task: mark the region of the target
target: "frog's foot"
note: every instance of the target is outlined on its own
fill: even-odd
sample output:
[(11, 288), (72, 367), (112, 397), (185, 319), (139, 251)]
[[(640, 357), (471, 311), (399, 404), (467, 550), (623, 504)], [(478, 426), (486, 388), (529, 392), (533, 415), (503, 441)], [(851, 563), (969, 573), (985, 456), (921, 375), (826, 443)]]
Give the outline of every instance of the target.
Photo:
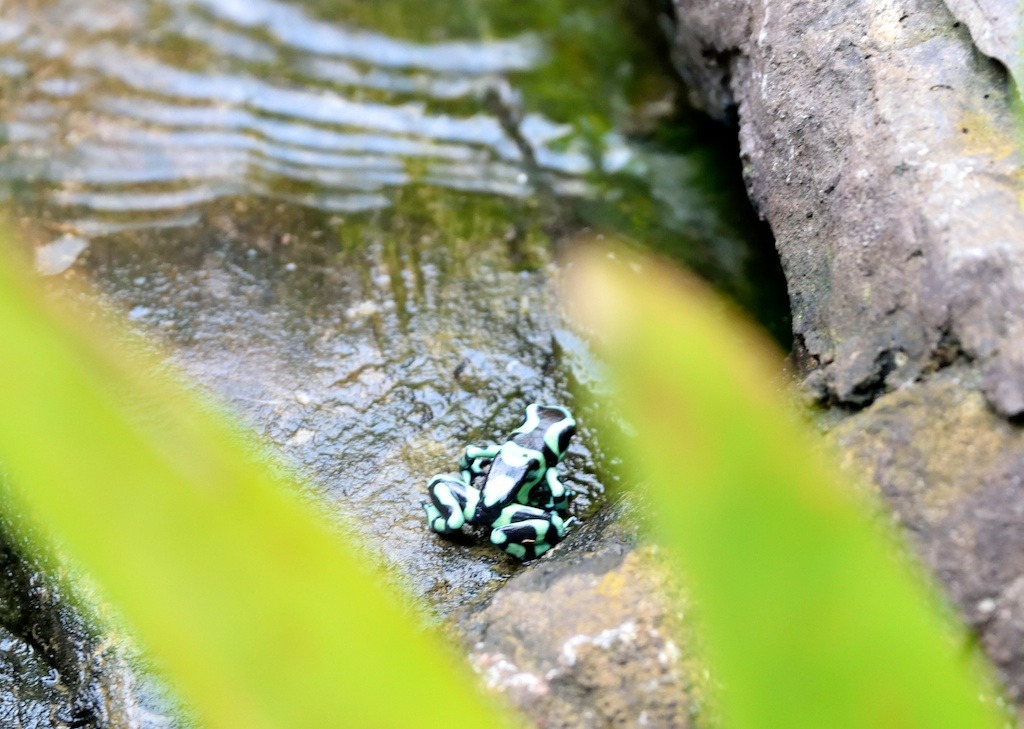
[(532, 560), (542, 555), (561, 540), (565, 533), (565, 523), (559, 515), (534, 507), (515, 504), (505, 508), (493, 525), (490, 541), (507, 553), (523, 561)]
[(423, 504), (429, 528), (440, 534), (447, 534), (460, 530), (466, 521), (466, 509), (472, 500), (474, 510), (477, 499), (471, 497), (470, 491), (476, 491), (470, 487), (456, 474), (439, 474), (432, 478), (426, 489), (431, 500)]
[(576, 491), (570, 488), (566, 488), (565, 492), (559, 498), (553, 498), (549, 503), (546, 509), (554, 511), (564, 518), (569, 514), (569, 507), (572, 500), (576, 495)]
[(459, 468), (463, 479), (467, 484), (471, 484), (476, 476), (482, 475), (501, 448), (498, 444), (484, 447), (474, 446), (467, 446), (459, 461)]

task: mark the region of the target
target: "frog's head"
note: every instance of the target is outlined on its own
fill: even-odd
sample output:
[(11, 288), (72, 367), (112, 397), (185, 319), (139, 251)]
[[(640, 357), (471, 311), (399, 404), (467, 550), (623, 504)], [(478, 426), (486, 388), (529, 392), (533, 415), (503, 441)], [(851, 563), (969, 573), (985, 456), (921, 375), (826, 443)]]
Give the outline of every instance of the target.
[(488, 509), (499, 509), (514, 503), (521, 492), (534, 486), (542, 477), (546, 469), (544, 456), (541, 452), (522, 447), (513, 442), (507, 442), (501, 448), (491, 464), (482, 491), (482, 505)]
[(564, 457), (569, 447), (570, 442), (576, 431), (576, 422), (568, 410), (560, 406), (535, 404), (529, 406), (527, 410), (527, 419), (531, 420), (530, 408), (536, 408), (537, 427), (544, 433), (544, 443), (546, 447), (554, 457), (556, 462), (560, 462)]

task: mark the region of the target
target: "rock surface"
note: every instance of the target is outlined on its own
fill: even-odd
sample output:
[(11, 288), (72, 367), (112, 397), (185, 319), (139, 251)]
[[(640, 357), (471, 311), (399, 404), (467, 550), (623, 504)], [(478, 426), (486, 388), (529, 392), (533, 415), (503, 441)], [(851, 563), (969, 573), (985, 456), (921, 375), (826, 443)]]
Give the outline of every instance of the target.
[(665, 593), (663, 572), (651, 550), (636, 547), (636, 536), (616, 510), (609, 510), (537, 564), (513, 578), (483, 606), (474, 606), (455, 617), (471, 646), (470, 659), (489, 687), (502, 693), (540, 727), (558, 728), (653, 727), (675, 728), (693, 726), (700, 702), (692, 689), (696, 672), (675, 642), (684, 633), (681, 618)]
[[(394, 570), (406, 587), (442, 613), (501, 584), (518, 567), (514, 560), (473, 539), (449, 543), (426, 530), (421, 503), (432, 474), (455, 470), (463, 446), (500, 439), (519, 423), (529, 402), (569, 402), (567, 383), (556, 367), (552, 332), (558, 320), (553, 305), (553, 282), (547, 270), (512, 271), (504, 245), (480, 240), (471, 254), (460, 252), (439, 231), (418, 233), (414, 242), (390, 241), (391, 251), (373, 241), (366, 252), (346, 254), (324, 247), (322, 238), (337, 236), (336, 221), (288, 206), (231, 208), (210, 214), (211, 222), (176, 234), (140, 235), (91, 247), (86, 261), (95, 292), (161, 345), (184, 373), (229, 407), (348, 524), (357, 537)], [(580, 494), (575, 506), (584, 515), (602, 492), (586, 429), (568, 451), (565, 481)]]
[(1019, 3), (922, 0), (846, 0), (822, 4), (780, 0), (697, 0), (676, 3), (679, 26), (676, 61), (684, 65), (696, 101), (719, 119), (737, 119), (750, 195), (773, 229), (791, 293), (797, 346), (794, 357), (815, 397), (826, 404), (834, 440), (850, 465), (868, 474), (997, 666), (1011, 699), (1024, 706), (1024, 505), (1024, 432), (1012, 417), (1024, 414), (1024, 275), (1021, 155), (1015, 140), (1014, 91), (1005, 68), (982, 53), (1012, 67), (1018, 64)]
[(833, 3), (753, 0), (749, 2), (678, 2), (682, 48), (677, 58), (695, 61), (688, 69), (706, 108), (721, 117), (738, 108), (745, 171), (752, 198), (773, 229), (789, 284), (795, 331), (810, 385), (827, 401), (863, 407), (883, 392), (910, 383), (959, 355), (974, 359), (985, 374), (985, 396), (1004, 415), (1024, 413), (1024, 248), (1019, 243), (1022, 228), (1020, 154), (1012, 137), (1016, 122), (1005, 69), (977, 51), (968, 32), (938, 0), (849, 0)]
[(81, 610), (84, 602), (63, 567), (43, 562), (30, 547), (24, 528), (14, 526), (7, 514), (0, 517), (0, 722), (2, 729), (177, 729), (185, 726), (159, 682), (140, 668), (131, 648), (108, 627), (103, 631), (94, 610)]

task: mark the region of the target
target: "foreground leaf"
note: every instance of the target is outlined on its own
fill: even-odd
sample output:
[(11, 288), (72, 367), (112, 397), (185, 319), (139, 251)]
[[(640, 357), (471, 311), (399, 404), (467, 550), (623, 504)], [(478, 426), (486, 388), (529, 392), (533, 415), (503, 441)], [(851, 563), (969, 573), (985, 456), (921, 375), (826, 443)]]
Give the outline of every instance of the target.
[(349, 545), (332, 532), (313, 508), (297, 499), (295, 485), (278, 480), (242, 444), (234, 428), (184, 387), (154, 375), (159, 362), (125, 350), (124, 340), (56, 314), (16, 272), (17, 266), (0, 250), (0, 458), (25, 509), (94, 578), (137, 631), (137, 635), (209, 726), (251, 729), (353, 727), (494, 727), (497, 714), (475, 691), (475, 682), (435, 640), (410, 623), (396, 595), (386, 595)]
[(600, 354), (607, 360), (618, 411), (635, 431), (635, 437), (616, 436), (624, 466), (635, 480), (648, 482), (655, 536), (677, 558), (700, 612), (712, 668), (724, 687), (721, 699), (726, 726), (735, 729), (989, 728), (999, 726), (989, 683), (919, 576), (900, 561), (901, 549), (878, 521), (872, 519), (826, 460), (811, 445), (813, 436), (797, 422), (786, 402), (784, 386), (771, 373), (781, 370), (781, 357), (703, 288), (653, 261), (621, 261), (626, 256), (593, 249), (572, 264), (568, 292), (577, 320), (593, 331)]

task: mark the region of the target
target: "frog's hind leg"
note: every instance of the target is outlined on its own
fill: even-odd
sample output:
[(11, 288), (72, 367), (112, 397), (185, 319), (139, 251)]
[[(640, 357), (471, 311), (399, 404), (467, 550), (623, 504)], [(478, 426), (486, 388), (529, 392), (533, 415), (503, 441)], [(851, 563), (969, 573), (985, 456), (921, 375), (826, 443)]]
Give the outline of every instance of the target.
[[(447, 534), (460, 530), (467, 520), (466, 511), (471, 501), (477, 501), (473, 497), (476, 490), (466, 484), (458, 474), (439, 474), (432, 478), (426, 489), (431, 501), (423, 503), (430, 529), (440, 534)], [(475, 504), (471, 505), (475, 510)]]
[(459, 469), (464, 481), (468, 484), (472, 484), (474, 477), (482, 474), (489, 462), (495, 458), (500, 449), (500, 445), (493, 445), (484, 447), (474, 446), (467, 446), (459, 461)]
[(493, 525), (490, 541), (507, 553), (523, 561), (532, 560), (542, 555), (561, 540), (565, 533), (565, 523), (559, 515), (534, 507), (515, 504), (505, 508)]
[(531, 491), (529, 505), (549, 511), (555, 511), (564, 516), (568, 511), (570, 500), (575, 496), (575, 492), (561, 483), (556, 467), (551, 467), (546, 470), (544, 480)]

